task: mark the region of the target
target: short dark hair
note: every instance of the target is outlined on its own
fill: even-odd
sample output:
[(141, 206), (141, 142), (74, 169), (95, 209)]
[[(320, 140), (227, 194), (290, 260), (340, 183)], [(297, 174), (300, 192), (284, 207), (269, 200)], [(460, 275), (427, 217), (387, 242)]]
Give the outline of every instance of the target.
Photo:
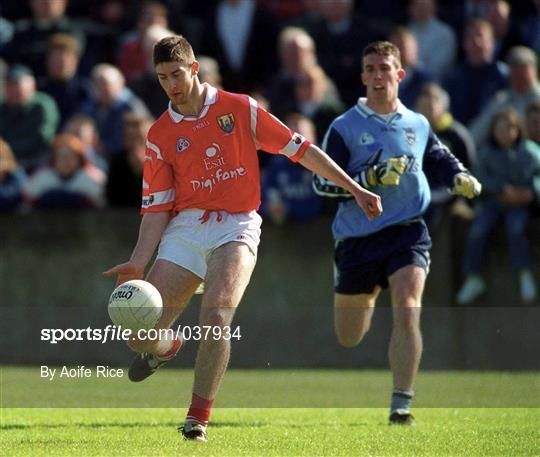
[(368, 44), (364, 49), (362, 55), (363, 58), (371, 54), (375, 54), (385, 56), (394, 56), (397, 68), (401, 68), (401, 57), (399, 49), (396, 45), (388, 41), (376, 41)]
[(180, 35), (175, 35), (173, 36), (165, 37), (155, 44), (153, 51), (153, 62), (154, 66), (164, 62), (182, 62), (190, 65), (195, 59), (194, 53), (191, 45), (187, 40), (187, 39)]
[(522, 121), (517, 111), (513, 108), (509, 107), (510, 108), (503, 108), (495, 113), (491, 121), (490, 128), (490, 135), (493, 142), (494, 140), (494, 131), (496, 124), (500, 121), (505, 121), (509, 124), (518, 128), (519, 134), (517, 139), (516, 144), (520, 142), (525, 136), (525, 129)]

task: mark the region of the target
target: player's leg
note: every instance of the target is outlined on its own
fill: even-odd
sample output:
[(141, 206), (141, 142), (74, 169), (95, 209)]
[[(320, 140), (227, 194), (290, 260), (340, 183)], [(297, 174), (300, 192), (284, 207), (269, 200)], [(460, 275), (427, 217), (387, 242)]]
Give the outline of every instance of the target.
[(369, 329), (377, 297), (380, 291), (380, 287), (376, 286), (375, 290), (369, 294), (356, 294), (352, 295), (335, 293), (334, 298), (334, 324), (336, 336), (340, 344), (345, 347), (353, 347), (359, 344)]
[(235, 242), (230, 242), (219, 247), (211, 255), (208, 262), (208, 268), (205, 280), (205, 290), (201, 306), (199, 326), (210, 326), (214, 329), (221, 328), (221, 337), (214, 337), (218, 332), (211, 331), (207, 338), (202, 338), (200, 344), (196, 360), (192, 402), (189, 410), (184, 428), (184, 436), (186, 436), (186, 428), (199, 424), (205, 427), (208, 421), (212, 405), (229, 362), (231, 343), (230, 338), (226, 337), (226, 327), (231, 327), (234, 314), (248, 284), (256, 262), (256, 256), (246, 244)]
[[(412, 422), (410, 411), (414, 383), (418, 370), (423, 347), (420, 325), (421, 302), (426, 276), (426, 270), (416, 265), (408, 265), (397, 270), (389, 277), (389, 281), (393, 311), (393, 326), (389, 349), (389, 360), (393, 375), (393, 384), (394, 388), (391, 407), (391, 422), (398, 422), (403, 419), (405, 423)], [(393, 416), (397, 420), (392, 420)]]
[[(163, 312), (161, 318), (154, 328), (159, 329), (170, 329), (184, 309), (197, 288), (202, 281), (202, 279), (190, 271), (180, 266), (166, 260), (158, 259), (152, 267), (146, 279), (157, 288), (161, 295), (163, 303)], [(135, 339), (127, 343), (135, 352), (144, 352), (155, 353), (161, 349), (159, 340), (139, 339)]]
[(174, 357), (180, 348), (182, 342), (171, 327), (184, 309), (202, 280), (199, 276), (180, 266), (166, 260), (158, 259), (153, 266), (147, 278), (160, 292), (163, 302), (163, 313), (155, 329), (171, 329), (168, 333), (159, 335), (159, 339), (154, 340), (146, 339), (136, 339), (128, 343), (133, 350), (139, 353), (130, 366), (128, 373), (129, 379), (134, 382), (139, 382), (151, 375), (161, 366)]

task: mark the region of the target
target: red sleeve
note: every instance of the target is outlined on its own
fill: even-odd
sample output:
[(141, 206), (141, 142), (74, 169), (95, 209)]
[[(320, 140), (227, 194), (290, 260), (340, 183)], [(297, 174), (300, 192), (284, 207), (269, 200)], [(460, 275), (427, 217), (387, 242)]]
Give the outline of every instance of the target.
[(146, 154), (143, 171), (142, 199), (141, 214), (148, 212), (157, 212), (170, 211), (174, 208), (175, 194), (174, 178), (172, 168), (164, 159), (158, 146), (147, 140), (146, 147)]
[(259, 106), (256, 101), (250, 98), (251, 119), (252, 127), (257, 147), (267, 152), (283, 154), (296, 163), (299, 159), (300, 160), (311, 143), (299, 134), (292, 131), (277, 118)]

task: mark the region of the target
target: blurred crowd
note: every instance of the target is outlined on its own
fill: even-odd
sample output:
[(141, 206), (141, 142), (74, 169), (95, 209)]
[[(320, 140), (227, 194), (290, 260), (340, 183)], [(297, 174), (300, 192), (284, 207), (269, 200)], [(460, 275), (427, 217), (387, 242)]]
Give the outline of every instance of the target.
[[(522, 298), (527, 301), (536, 296), (526, 231), (530, 217), (540, 212), (540, 84), (538, 78), (538, 56), (540, 52), (540, 0), (207, 0), (201, 3), (185, 0), (24, 0), (0, 5), (0, 212), (15, 211), (116, 207), (139, 207), (146, 131), (166, 109), (168, 101), (154, 74), (151, 59), (152, 45), (165, 36), (176, 33), (186, 35), (201, 63), (199, 79), (226, 90), (247, 93), (310, 141), (320, 144), (330, 123), (365, 94), (360, 79), (362, 49), (372, 40), (387, 39), (399, 47), (406, 76), (400, 86), (400, 101), (426, 116), (434, 131), (458, 158), (477, 175), (485, 188), (474, 208), (448, 194), (447, 189), (433, 188), (433, 202), (425, 217), (433, 230), (449, 209), (472, 219), (463, 269), (467, 279), (456, 300), (467, 304), (484, 291), (485, 285), (480, 273), (481, 259), (497, 221), (504, 220), (513, 267), (520, 272)], [(261, 153), (262, 181), (262, 213), (276, 224), (307, 221), (330, 209), (313, 194), (309, 172), (281, 157)]]

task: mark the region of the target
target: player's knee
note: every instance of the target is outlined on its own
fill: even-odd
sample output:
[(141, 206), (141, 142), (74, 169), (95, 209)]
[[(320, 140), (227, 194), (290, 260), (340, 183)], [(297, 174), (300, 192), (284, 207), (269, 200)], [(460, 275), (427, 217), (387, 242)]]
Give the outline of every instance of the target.
[(362, 340), (367, 332), (368, 328), (359, 332), (343, 332), (336, 328), (336, 334), (338, 341), (340, 345), (346, 348), (351, 348), (357, 346)]

